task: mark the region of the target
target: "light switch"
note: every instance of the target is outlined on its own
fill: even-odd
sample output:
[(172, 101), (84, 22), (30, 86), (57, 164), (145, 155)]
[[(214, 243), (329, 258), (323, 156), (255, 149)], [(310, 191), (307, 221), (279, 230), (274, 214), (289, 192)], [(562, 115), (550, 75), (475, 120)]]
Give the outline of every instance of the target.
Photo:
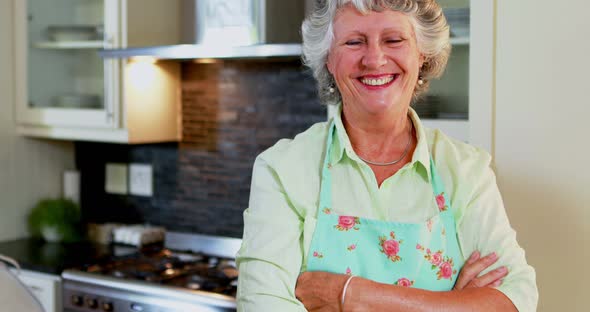
[(127, 194), (128, 190), (127, 175), (127, 165), (120, 163), (107, 163), (105, 169), (105, 192), (115, 194)]
[(152, 166), (149, 164), (145, 164), (133, 163), (129, 165), (129, 184), (130, 194), (134, 195), (145, 196), (153, 196)]

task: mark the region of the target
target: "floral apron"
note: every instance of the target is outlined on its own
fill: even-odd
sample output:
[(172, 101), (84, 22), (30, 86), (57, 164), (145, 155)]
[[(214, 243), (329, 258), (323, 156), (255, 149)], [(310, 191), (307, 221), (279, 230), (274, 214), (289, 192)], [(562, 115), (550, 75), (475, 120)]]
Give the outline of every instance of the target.
[(359, 276), (382, 283), (438, 291), (447, 291), (453, 288), (457, 275), (464, 262), (458, 242), (454, 218), (432, 159), (430, 161), (432, 187), (436, 201), (431, 204), (438, 206), (439, 214), (422, 223), (409, 223), (389, 222), (352, 216), (338, 215), (333, 211), (331, 185), (331, 166), (329, 162), (335, 126), (332, 122), (327, 141), (327, 149), (322, 169), (320, 200), (317, 213), (317, 220), (309, 251), (307, 266), (307, 271), (321, 271)]

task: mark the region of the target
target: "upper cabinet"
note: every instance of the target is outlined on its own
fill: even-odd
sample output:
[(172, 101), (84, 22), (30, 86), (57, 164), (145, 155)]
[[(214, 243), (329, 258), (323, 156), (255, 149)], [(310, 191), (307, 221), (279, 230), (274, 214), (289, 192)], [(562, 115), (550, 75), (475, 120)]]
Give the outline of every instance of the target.
[[(175, 40), (174, 34), (178, 34), (174, 21), (181, 12), (176, 1), (142, 0), (28, 0), (15, 2), (16, 91), (18, 132), (22, 134), (48, 138), (126, 143), (141, 143), (175, 141), (180, 140), (180, 64), (175, 62), (153, 61), (134, 62), (116, 59), (103, 59), (97, 54), (100, 48), (124, 48), (131, 42), (148, 43), (153, 40)], [(142, 12), (154, 15), (150, 18), (138, 14), (144, 2), (150, 2), (150, 12)], [(170, 27), (160, 27), (160, 33), (150, 28), (150, 23), (161, 23)]]
[(423, 119), (426, 125), (433, 128), (439, 128), (447, 134), (464, 141), (470, 141), (469, 134), (469, 112), (470, 108), (469, 93), (470, 27), (470, 5), (468, 0), (440, 0), (439, 3), (442, 7), (450, 27), (450, 31), (452, 50), (444, 75), (439, 79), (431, 81), (430, 89), (426, 95), (414, 105), (415, 110)]

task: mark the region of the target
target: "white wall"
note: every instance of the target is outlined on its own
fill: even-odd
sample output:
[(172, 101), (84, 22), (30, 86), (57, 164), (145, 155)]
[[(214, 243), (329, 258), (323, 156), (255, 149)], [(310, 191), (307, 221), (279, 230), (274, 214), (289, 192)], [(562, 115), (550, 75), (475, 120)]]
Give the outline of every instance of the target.
[(588, 261), (590, 221), (590, 170), (588, 166), (590, 158), (590, 81), (589, 77), (590, 35), (589, 2), (581, 0), (554, 1), (550, 0), (497, 0), (496, 94), (495, 117), (495, 157), (499, 183), (511, 221), (519, 234), (519, 240), (527, 252), (528, 261), (536, 268), (540, 293), (539, 311), (588, 311), (590, 268)]
[(26, 236), (26, 215), (39, 198), (48, 196), (55, 197), (61, 195), (61, 176), (64, 169), (74, 168), (74, 155), (72, 143), (28, 139), (17, 135), (15, 131), (14, 85), (13, 20), (13, 0), (0, 0), (0, 241)]

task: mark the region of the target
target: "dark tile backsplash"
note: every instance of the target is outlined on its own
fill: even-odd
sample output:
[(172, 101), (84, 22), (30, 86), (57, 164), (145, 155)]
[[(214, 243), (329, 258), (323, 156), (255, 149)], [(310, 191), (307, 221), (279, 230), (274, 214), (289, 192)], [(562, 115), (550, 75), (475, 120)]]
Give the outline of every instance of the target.
[[(187, 232), (234, 237), (241, 237), (243, 228), (242, 214), (248, 203), (252, 165), (257, 154), (271, 146), (280, 138), (292, 137), (315, 123), (326, 119), (326, 108), (320, 105), (315, 89), (315, 83), (309, 72), (297, 61), (226, 61), (222, 63), (210, 64), (183, 63), (182, 71), (183, 125), (183, 142), (177, 143), (138, 145), (126, 145), (80, 142), (76, 142), (76, 162), (81, 174), (81, 204), (85, 221), (100, 222), (148, 223), (163, 226), (172, 231)], [(154, 197), (106, 194), (104, 190), (105, 166), (106, 162), (135, 163), (145, 163), (153, 165)]]

